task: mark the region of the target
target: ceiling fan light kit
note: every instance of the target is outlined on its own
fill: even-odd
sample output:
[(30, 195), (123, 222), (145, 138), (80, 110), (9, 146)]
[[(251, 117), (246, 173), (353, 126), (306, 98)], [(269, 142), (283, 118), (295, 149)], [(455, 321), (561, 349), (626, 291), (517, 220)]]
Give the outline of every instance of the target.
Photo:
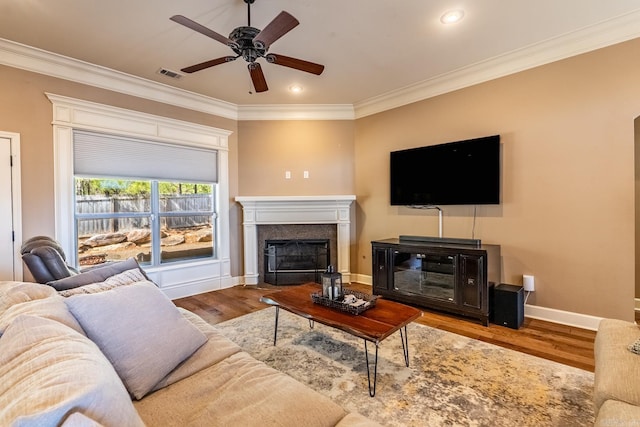
[(207, 61), (180, 69), (186, 73), (192, 73), (224, 63), (234, 61), (241, 56), (247, 62), (250, 75), (256, 92), (264, 92), (268, 90), (267, 82), (261, 67), (257, 60), (262, 57), (269, 63), (295, 69), (317, 75), (321, 74), (324, 69), (323, 65), (274, 53), (268, 53), (270, 46), (276, 41), (297, 26), (299, 22), (296, 18), (284, 11), (280, 12), (264, 29), (260, 30), (251, 26), (250, 6), (256, 0), (244, 0), (248, 8), (248, 25), (237, 27), (226, 37), (182, 15), (171, 16), (171, 20), (228, 46), (233, 50), (236, 56), (227, 56)]

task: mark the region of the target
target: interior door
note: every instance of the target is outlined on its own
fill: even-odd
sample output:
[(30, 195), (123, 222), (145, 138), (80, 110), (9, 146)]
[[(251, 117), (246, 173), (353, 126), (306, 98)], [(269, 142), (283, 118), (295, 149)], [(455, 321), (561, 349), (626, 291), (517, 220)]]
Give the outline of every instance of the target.
[(21, 183), (20, 158), (20, 134), (0, 131), (0, 280), (14, 280), (19, 281), (23, 280), (23, 270), (21, 257), (19, 253), (19, 249), (22, 239)]
[(13, 231), (12, 184), (11, 157), (11, 139), (0, 136), (0, 280), (15, 280), (14, 264), (15, 258), (14, 252)]

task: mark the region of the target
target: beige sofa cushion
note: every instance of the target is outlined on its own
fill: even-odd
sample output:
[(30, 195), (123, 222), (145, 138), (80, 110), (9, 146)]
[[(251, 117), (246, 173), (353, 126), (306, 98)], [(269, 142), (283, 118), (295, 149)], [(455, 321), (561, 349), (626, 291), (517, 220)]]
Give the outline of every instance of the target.
[(188, 310), (178, 308), (181, 314), (201, 331), (207, 338), (207, 342), (155, 386), (153, 391), (163, 388), (194, 374), (219, 362), (236, 353), (240, 352), (241, 348), (223, 335), (216, 329), (201, 318)]
[[(134, 403), (143, 421), (150, 426), (242, 426), (253, 425), (287, 427), (315, 427), (334, 426), (348, 414), (339, 405), (288, 376), (269, 367), (253, 358), (244, 352), (239, 352), (214, 365), (168, 387), (157, 391)], [(184, 405), (175, 405), (175, 401), (190, 402)]]
[(335, 427), (382, 427), (381, 425), (360, 414), (356, 413), (348, 413)]
[(10, 307), (16, 304), (29, 301), (45, 298), (56, 294), (56, 291), (52, 287), (40, 284), (25, 282), (10, 282), (4, 281), (0, 283), (0, 315)]
[(640, 424), (640, 406), (631, 405), (620, 401), (612, 400), (607, 400), (600, 408), (594, 427), (630, 426), (636, 426)]
[(110, 364), (94, 343), (81, 334), (58, 322), (40, 317), (22, 315), (15, 319), (0, 339), (0, 425), (5, 426), (52, 426), (59, 425), (74, 412), (79, 412), (105, 426), (141, 426), (142, 422), (134, 409), (127, 391)]
[(609, 399), (618, 400), (634, 405), (640, 405), (640, 362), (640, 355), (635, 354), (628, 350), (628, 346), (640, 338), (640, 328), (633, 323), (614, 319), (605, 319), (600, 322), (594, 345), (595, 361), (594, 399), (596, 414), (605, 401)]
[(57, 321), (72, 328), (80, 333), (84, 334), (83, 330), (71, 313), (69, 311), (64, 301), (63, 297), (54, 294), (44, 298), (27, 301), (14, 304), (7, 308), (4, 312), (0, 314), (0, 336), (14, 319), (19, 316), (24, 314), (42, 317)]

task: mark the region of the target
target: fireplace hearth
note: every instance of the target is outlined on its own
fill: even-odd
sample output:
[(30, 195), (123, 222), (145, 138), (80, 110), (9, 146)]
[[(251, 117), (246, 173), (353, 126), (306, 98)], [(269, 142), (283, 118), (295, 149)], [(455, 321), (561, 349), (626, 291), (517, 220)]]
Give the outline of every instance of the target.
[(319, 283), (321, 273), (326, 270), (330, 262), (330, 239), (287, 239), (283, 240), (266, 240), (264, 252), (264, 282), (276, 285), (298, 284), (311, 281)]

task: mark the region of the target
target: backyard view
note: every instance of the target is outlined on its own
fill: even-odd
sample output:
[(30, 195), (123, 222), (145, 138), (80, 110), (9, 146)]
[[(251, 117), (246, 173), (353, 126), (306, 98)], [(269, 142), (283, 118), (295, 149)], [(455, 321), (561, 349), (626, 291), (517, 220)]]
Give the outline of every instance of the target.
[(76, 206), (77, 248), (80, 267), (135, 257), (141, 264), (155, 264), (214, 256), (215, 228), (213, 194), (214, 186), (210, 184), (91, 178), (76, 178)]

